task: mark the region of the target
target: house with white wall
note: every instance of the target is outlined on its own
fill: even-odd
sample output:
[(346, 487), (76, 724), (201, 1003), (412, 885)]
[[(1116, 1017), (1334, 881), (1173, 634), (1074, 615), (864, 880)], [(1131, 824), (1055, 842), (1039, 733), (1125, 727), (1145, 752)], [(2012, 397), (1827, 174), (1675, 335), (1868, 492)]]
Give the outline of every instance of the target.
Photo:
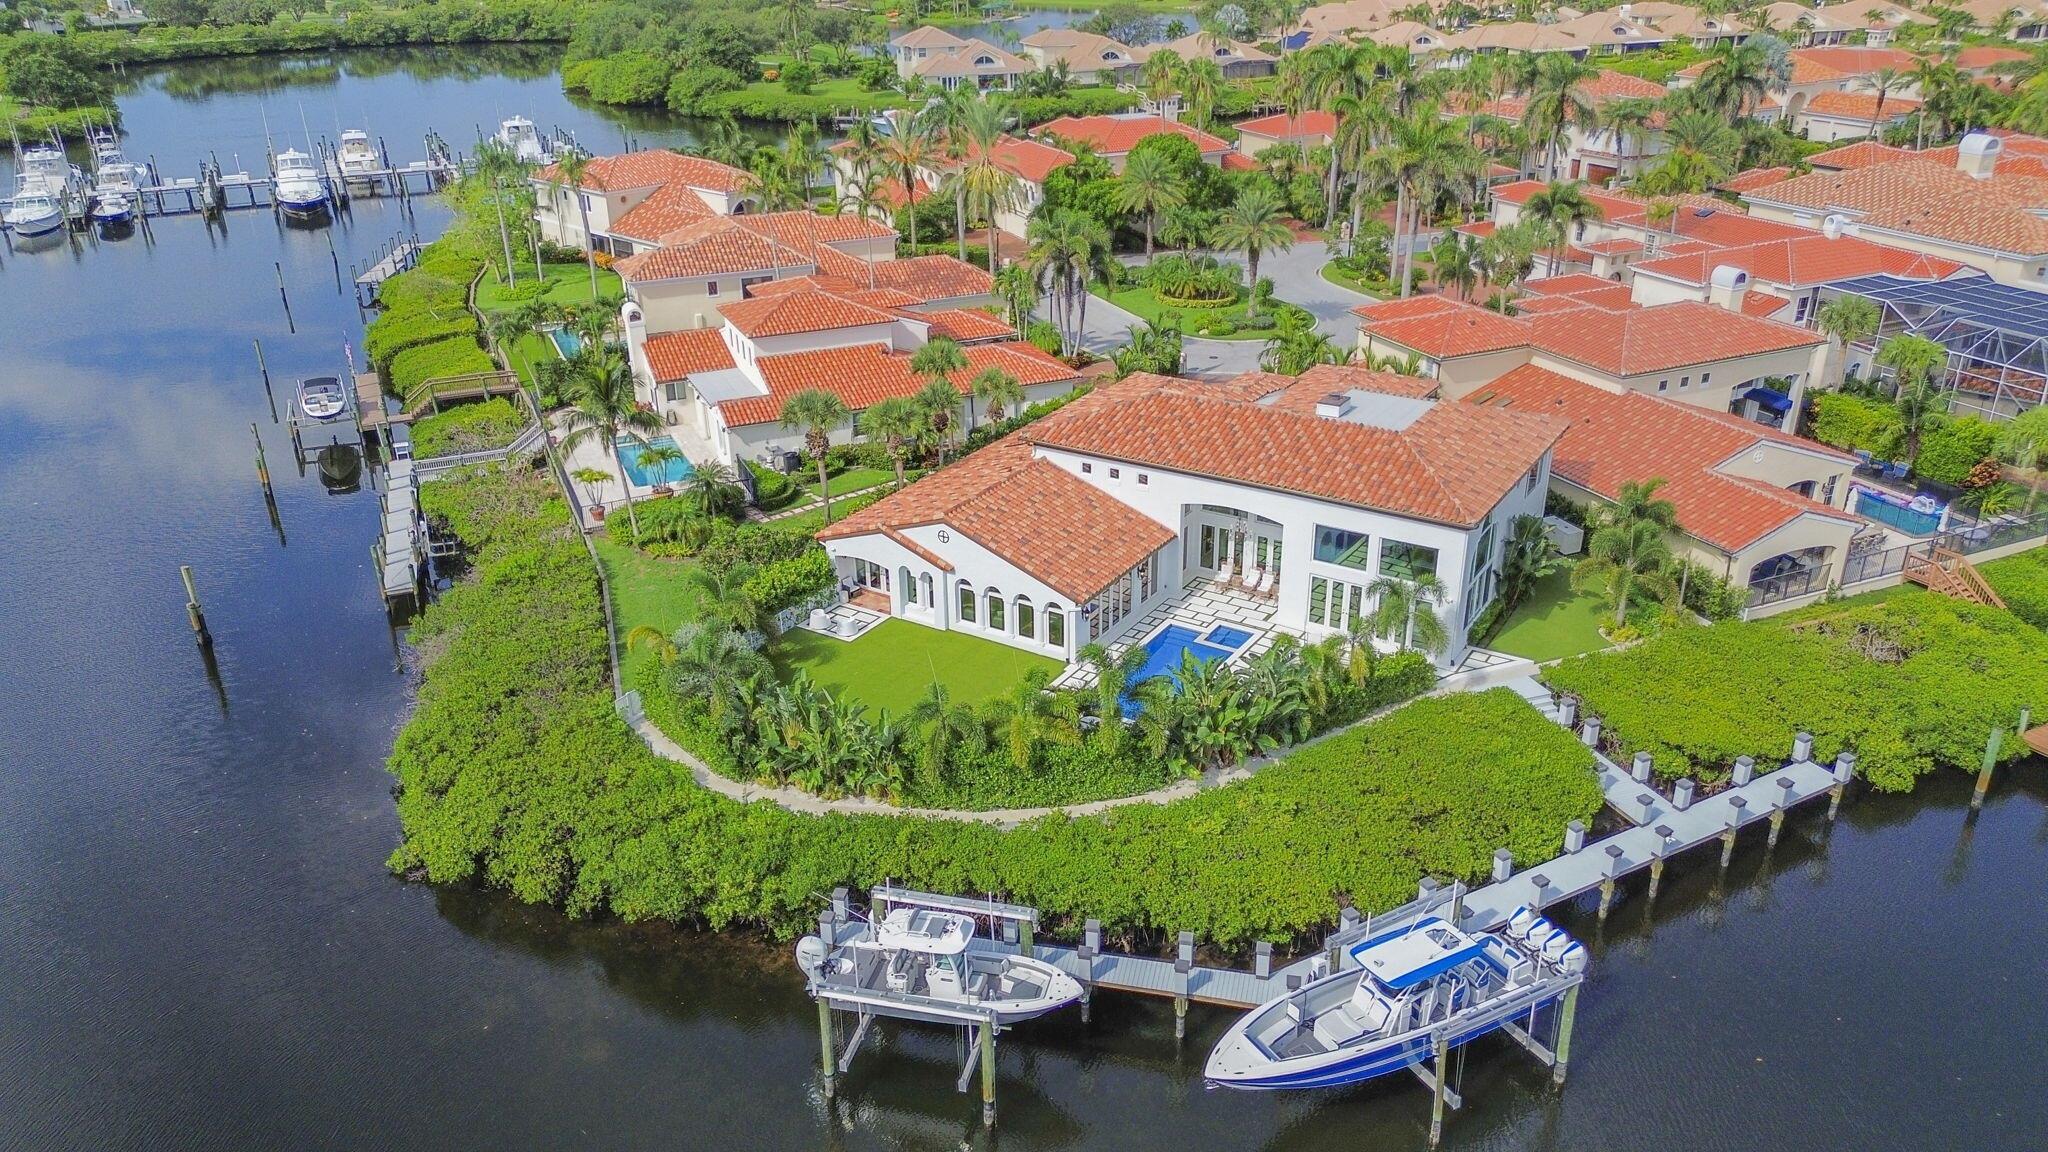
[(1469, 627), (1496, 595), (1503, 548), (1515, 517), (1541, 514), (1553, 447), (1565, 427), (1559, 418), (1436, 400), (1431, 383), (1359, 369), (1324, 366), (1296, 379), (1256, 373), (1215, 384), (1140, 373), (1096, 391), (819, 533), (840, 574), (883, 602), (889, 615), (1069, 660), (1087, 643), (1129, 639), (1141, 620), (1195, 582), (1255, 578), (1269, 598), (1273, 626), (1313, 638), (1340, 633), (1374, 610), (1368, 588), (1381, 576), (1434, 575), (1445, 587), (1439, 614), (1452, 638), (1437, 660), (1451, 666), (1465, 655)]
[(651, 331), (661, 332), (718, 325), (722, 306), (743, 299), (756, 285), (826, 272), (860, 277), (877, 275), (870, 266), (893, 260), (896, 234), (891, 226), (853, 214), (829, 216), (802, 211), (735, 216), (704, 216), (652, 238), (640, 250), (614, 263), (629, 298), (639, 305)]
[(1192, 126), (1151, 113), (1132, 112), (1087, 116), (1063, 116), (1041, 125), (1032, 132), (1033, 138), (1055, 142), (1068, 141), (1087, 145), (1117, 172), (1121, 172), (1130, 152), (1143, 140), (1156, 135), (1175, 134), (1183, 136), (1195, 144), (1203, 162), (1219, 166), (1236, 153), (1231, 143)]
[(1041, 71), (1053, 71), (1064, 64), (1070, 81), (1079, 84), (1111, 84), (1133, 77), (1140, 59), (1130, 46), (1105, 36), (1069, 27), (1041, 29), (1023, 37), (1020, 43), (1022, 54), (1033, 60)]
[(536, 219), (542, 241), (623, 256), (654, 246), (654, 237), (705, 217), (741, 214), (758, 210), (758, 201), (749, 193), (752, 177), (743, 170), (718, 162), (660, 148), (591, 159), (580, 180), (572, 185), (563, 178), (559, 165), (544, 166), (530, 177), (536, 197)]

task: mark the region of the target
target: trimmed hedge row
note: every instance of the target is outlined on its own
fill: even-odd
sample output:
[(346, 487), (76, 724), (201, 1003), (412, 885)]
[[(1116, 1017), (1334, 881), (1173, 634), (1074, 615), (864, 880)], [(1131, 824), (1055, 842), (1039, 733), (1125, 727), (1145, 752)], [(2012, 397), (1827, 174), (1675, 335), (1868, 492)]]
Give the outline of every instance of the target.
[(439, 241), (424, 248), (414, 267), (383, 282), (378, 289), (379, 314), (365, 330), (365, 351), (372, 363), (394, 385), (393, 358), (409, 349), (462, 335), (476, 343), (479, 331), (478, 321), (467, 305), (468, 287), (485, 265), (481, 259), (457, 251), (448, 241)]
[(1586, 749), (1505, 691), (1420, 700), (1382, 719), (1306, 748), (1251, 780), (1167, 805), (1133, 805), (1096, 818), (1044, 819), (1007, 833), (979, 824), (885, 816), (801, 816), (767, 803), (741, 805), (695, 786), (681, 766), (653, 757), (618, 719), (608, 694), (605, 639), (595, 573), (569, 525), (563, 501), (543, 476), (520, 464), (475, 471), (425, 487), (422, 503), (473, 548), (473, 573), (428, 609), (412, 633), (426, 668), (417, 706), (390, 758), (404, 839), (389, 861), (394, 870), (437, 882), (480, 881), (584, 915), (606, 909), (628, 919), (659, 917), (723, 926), (750, 922), (792, 935), (815, 913), (818, 894), (843, 884), (865, 888), (888, 878), (931, 890), (992, 893), (1040, 906), (1054, 931), (1072, 933), (1083, 916), (1099, 916), (1112, 932), (1155, 934), (1183, 928), (1227, 946), (1300, 936), (1330, 922), (1340, 897), (1369, 912), (1403, 902), (1420, 874), (1480, 878), (1503, 844), (1524, 864), (1551, 854), (1565, 821), (1591, 817), (1601, 802)]
[(2012, 613), (2038, 628), (2048, 629), (2048, 544), (2019, 554), (1983, 564), (1980, 571)]
[[(1795, 732), (1811, 732), (1816, 759), (1829, 760), (1846, 747), (1857, 752), (1860, 771), (1876, 788), (1908, 791), (1916, 778), (1941, 766), (1975, 768), (1991, 728), (2012, 725), (2023, 705), (2048, 716), (2048, 636), (2008, 612), (1911, 591), (1878, 603), (1849, 607), (1830, 603), (1779, 619), (1670, 630), (1626, 650), (1575, 658), (1546, 670), (1542, 678), (1553, 687), (1580, 697), (1587, 712), (1604, 718), (1604, 737), (1619, 759), (1649, 750), (1658, 775), (1721, 782), (1738, 756), (1766, 758), (1789, 751)], [(2022, 754), (2018, 741), (2007, 742), (2005, 756)]]
[(365, 352), (380, 370), (390, 371), (395, 356), (410, 349), (455, 337), (462, 337), (474, 344), (480, 331), (477, 320), (467, 309), (457, 305), (454, 311), (409, 310), (384, 312), (365, 329)]
[(525, 416), (508, 398), (496, 397), (477, 403), (462, 404), (414, 421), (409, 429), (413, 456), (421, 459), (489, 450), (511, 444), (526, 426)]
[(498, 366), (469, 336), (455, 336), (409, 348), (397, 354), (390, 363), (389, 376), (392, 387), (401, 396), (406, 396), (425, 381), (446, 377), (493, 371)]

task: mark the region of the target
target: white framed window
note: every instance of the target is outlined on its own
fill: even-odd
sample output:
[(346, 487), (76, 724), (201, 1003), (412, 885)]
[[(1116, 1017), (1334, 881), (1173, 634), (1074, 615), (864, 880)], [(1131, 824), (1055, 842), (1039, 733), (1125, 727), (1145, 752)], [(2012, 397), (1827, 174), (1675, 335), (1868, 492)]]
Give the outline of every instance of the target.
[(1668, 379), (1663, 379), (1658, 382), (1657, 391), (1664, 392), (1668, 390), (1670, 382)]
[(1093, 467), (1091, 462), (1083, 462), (1080, 464), (1080, 470), (1082, 474), (1092, 474)]
[(707, 296), (718, 296), (720, 293), (719, 283), (715, 280), (709, 280), (706, 285), (706, 292)]

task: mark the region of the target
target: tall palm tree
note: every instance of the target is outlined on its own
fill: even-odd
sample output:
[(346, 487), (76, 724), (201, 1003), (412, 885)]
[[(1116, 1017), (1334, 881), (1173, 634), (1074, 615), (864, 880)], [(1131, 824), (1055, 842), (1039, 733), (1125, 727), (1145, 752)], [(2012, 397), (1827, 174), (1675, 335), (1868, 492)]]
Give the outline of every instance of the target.
[(1284, 251), (1292, 247), (1294, 236), (1286, 221), (1285, 207), (1275, 192), (1264, 184), (1247, 184), (1221, 213), (1212, 234), (1212, 239), (1220, 248), (1244, 252), (1247, 265), (1247, 283), (1251, 288), (1248, 307), (1248, 319), (1257, 319), (1253, 312), (1257, 307), (1260, 259), (1266, 251)]
[(700, 132), (694, 150), (700, 155), (735, 168), (748, 169), (759, 144), (731, 115), (724, 115), (713, 121)]
[(1425, 103), (1407, 118), (1397, 123), (1381, 164), (1400, 188), (1406, 189), (1406, 220), (1397, 205), (1392, 271), (1404, 297), (1410, 294), (1415, 262), (1415, 246), (1411, 239), (1404, 244), (1404, 237), (1412, 237), (1433, 212), (1438, 197), (1445, 188), (1455, 186), (1484, 168), (1484, 156), (1471, 144), (1466, 126), (1443, 118), (1434, 105)]
[(565, 451), (572, 452), (585, 443), (596, 441), (614, 469), (622, 490), (634, 539), (639, 538), (639, 527), (631, 491), (617, 445), (623, 436), (645, 447), (648, 438), (663, 431), (659, 418), (652, 412), (638, 407), (634, 374), (624, 359), (600, 346), (587, 356), (578, 356), (570, 382), (569, 406), (562, 416), (566, 431), (561, 444)]
[(1440, 287), (1456, 289), (1461, 300), (1470, 301), (1472, 292), (1477, 286), (1481, 273), (1478, 240), (1447, 229), (1430, 250), (1432, 276)]
[(1368, 585), (1367, 594), (1374, 602), (1369, 618), (1374, 634), (1398, 639), (1401, 648), (1434, 654), (1442, 651), (1449, 641), (1448, 631), (1436, 611), (1446, 600), (1446, 587), (1433, 573), (1418, 572), (1411, 578), (1381, 576)]
[[(516, 181), (522, 185), (526, 183), (527, 169), (510, 147), (494, 140), (485, 140), (478, 144), (474, 176), (491, 188), (491, 200), (495, 209), (505, 264), (505, 278), (508, 286), (516, 286), (517, 281), (505, 208), (509, 185)], [(536, 275), (543, 274), (537, 267)]]
[(909, 711), (906, 720), (911, 729), (919, 734), (920, 761), (919, 766), (927, 781), (936, 783), (959, 752), (977, 752), (986, 747), (988, 732), (972, 708), (953, 699), (950, 690), (943, 681), (935, 677), (928, 686), (925, 693)]
[(1577, 590), (1603, 590), (1614, 604), (1614, 627), (1626, 625), (1628, 608), (1638, 590), (1661, 600), (1670, 600), (1678, 589), (1670, 574), (1673, 557), (1666, 538), (1666, 529), (1652, 521), (1611, 518), (1598, 527), (1587, 543), (1587, 556), (1576, 564), (1570, 583)]
[(1017, 263), (1004, 266), (993, 273), (994, 289), (998, 297), (1004, 302), (1007, 318), (1012, 328), (1021, 333), (1029, 325), (1037, 292), (1028, 265)]
[(919, 173), (934, 161), (938, 152), (937, 137), (930, 118), (918, 115), (899, 118), (895, 130), (881, 147), (881, 156), (891, 176), (898, 180), (903, 187), (910, 220), (909, 237), (913, 250), (918, 244), (916, 208)]
[(937, 448), (939, 465), (943, 466), (946, 452), (953, 430), (958, 424), (962, 404), (960, 392), (949, 378), (941, 377), (928, 380), (911, 398), (918, 410), (920, 439), (927, 439)]
[(978, 209), (987, 225), (987, 243), (991, 273), (999, 268), (996, 217), (999, 211), (1018, 208), (1021, 193), (1018, 178), (999, 163), (996, 150), (1012, 117), (1004, 97), (985, 95), (966, 105), (952, 129), (963, 141), (958, 178), (970, 213)]
[[(546, 325), (560, 319), (560, 306), (541, 297), (519, 304), (511, 309), (491, 315), (488, 330), (493, 344), (510, 365), (514, 351), (525, 337), (539, 334)], [(519, 366), (527, 368), (526, 375), (532, 376), (533, 370), (522, 354), (519, 358)]]
[(1922, 434), (1929, 419), (1938, 413), (1940, 406), (1938, 376), (1947, 363), (1947, 349), (1938, 342), (1921, 336), (1899, 335), (1885, 342), (1875, 358), (1877, 364), (1891, 370), (1897, 387), (1895, 405), (1904, 423), (1904, 455), (1909, 466), (1917, 459)]
[(1597, 109), (1585, 90), (1587, 84), (1598, 76), (1599, 68), (1564, 52), (1548, 52), (1540, 55), (1524, 109), (1523, 122), (1531, 137), (1545, 142), (1545, 168), (1548, 179), (1556, 179), (1561, 158), (1561, 145), (1567, 130), (1574, 127), (1589, 131), (1597, 122)]
[(1663, 111), (1658, 101), (1646, 98), (1622, 98), (1609, 101), (1598, 109), (1598, 125), (1601, 130), (1614, 134), (1617, 155), (1625, 158), (1639, 154), (1630, 144), (1639, 146), (1647, 140), (1654, 125), (1663, 117)]
[(1148, 149), (1137, 149), (1129, 155), (1124, 171), (1116, 178), (1113, 190), (1113, 201), (1118, 209), (1142, 218), (1145, 243), (1145, 257), (1148, 265), (1153, 259), (1155, 228), (1159, 215), (1182, 207), (1186, 201), (1185, 191), (1180, 185), (1178, 172), (1166, 153)]
[(872, 441), (879, 441), (884, 444), (894, 464), (897, 485), (905, 483), (905, 458), (909, 445), (916, 437), (923, 416), (912, 397), (898, 396), (886, 398), (871, 405), (861, 412), (858, 419), (860, 433)]
[(549, 197), (559, 210), (559, 203), (564, 189), (570, 190), (575, 197), (579, 217), (591, 295), (594, 300), (599, 293), (594, 256), (594, 239), (591, 234), (587, 201), (581, 190), (592, 160), (590, 155), (579, 150), (572, 150), (560, 156), (554, 167), (554, 174), (548, 182)]
[(1780, 74), (1762, 38), (1752, 37), (1741, 43), (1721, 42), (1711, 52), (1703, 70), (1690, 87), (1687, 98), (1693, 107), (1720, 115), (1725, 121), (1745, 118), (1760, 104), (1772, 88), (1781, 86), (1789, 76), (1789, 70)]
[(975, 377), (971, 385), (972, 394), (984, 404), (984, 418), (992, 422), (1000, 422), (1012, 408), (1021, 408), (1026, 398), (1025, 389), (1017, 377), (992, 364)]
[(1663, 132), (1665, 154), (1657, 164), (1636, 179), (1635, 190), (1646, 195), (1663, 196), (1702, 192), (1732, 175), (1739, 158), (1742, 143), (1740, 133), (1716, 113), (1692, 109), (1670, 117)]
[(824, 524), (829, 525), (832, 521), (828, 457), (831, 432), (846, 422), (852, 414), (845, 403), (836, 393), (820, 388), (807, 388), (792, 395), (786, 400), (780, 414), (781, 424), (787, 428), (800, 428), (804, 430), (806, 451), (812, 454), (817, 464), (820, 494), (824, 507)]
[[(962, 348), (953, 340), (935, 336), (913, 354), (910, 364), (911, 371), (925, 378), (928, 386), (942, 384), (953, 390), (954, 404), (958, 403), (958, 391), (953, 382), (954, 375), (967, 369), (971, 365)], [(950, 431), (951, 421), (948, 413), (949, 419), (937, 430), (941, 433), (940, 450), (940, 463), (944, 464), (945, 434)]]
[(1911, 77), (1904, 70), (1891, 67), (1881, 67), (1869, 74), (1867, 81), (1875, 89), (1876, 97), (1870, 133), (1874, 137), (1882, 133), (1884, 124), (1883, 109), (1890, 94), (1906, 85)]
[(1576, 225), (1585, 221), (1603, 219), (1603, 214), (1598, 204), (1588, 197), (1581, 182), (1552, 180), (1532, 195), (1524, 207), (1523, 216), (1541, 222), (1555, 238), (1552, 246), (1549, 273), (1556, 276), (1562, 272), (1562, 252)]
[(1198, 127), (1207, 128), (1215, 105), (1227, 83), (1220, 67), (1212, 58), (1198, 58), (1184, 63), (1177, 73), (1177, 82), (1187, 109)]
[(1108, 227), (1093, 217), (1069, 208), (1036, 214), (1027, 229), (1027, 239), (1030, 245), (1027, 255), (1034, 280), (1047, 287), (1052, 306), (1053, 321), (1061, 330), (1064, 350), (1071, 356), (1078, 348), (1085, 328), (1087, 284), (1110, 260), (1110, 239)]

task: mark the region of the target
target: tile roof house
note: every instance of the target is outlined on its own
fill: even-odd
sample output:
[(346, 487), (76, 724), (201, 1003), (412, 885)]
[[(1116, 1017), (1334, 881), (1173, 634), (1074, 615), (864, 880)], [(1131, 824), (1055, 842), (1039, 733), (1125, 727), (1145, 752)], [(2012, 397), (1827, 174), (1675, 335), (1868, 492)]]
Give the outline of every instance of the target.
[[(1583, 180), (1598, 187), (1637, 174), (1664, 151), (1661, 112), (1653, 116), (1648, 132), (1623, 134), (1604, 127), (1587, 128), (1573, 123), (1565, 129), (1557, 157), (1548, 156), (1547, 142), (1534, 142), (1522, 160), (1523, 172), (1556, 173), (1557, 178)], [(1617, 101), (1659, 101), (1669, 92), (1665, 85), (1609, 69), (1603, 69), (1577, 87), (1577, 93), (1597, 109), (1605, 109)], [(1524, 96), (1511, 95), (1485, 102), (1478, 110), (1516, 123), (1522, 119), (1527, 102)]]
[(1240, 79), (1273, 75), (1278, 59), (1251, 43), (1229, 39), (1206, 32), (1198, 32), (1169, 42), (1136, 47), (1132, 50), (1141, 63), (1162, 52), (1172, 52), (1185, 61), (1207, 59), (1217, 64), (1227, 79)]
[(1939, 280), (1958, 275), (1967, 269), (1959, 262), (1883, 246), (1855, 236), (1814, 232), (1785, 239), (1658, 258), (1632, 265), (1630, 285), (1633, 301), (1647, 306), (1677, 300), (1708, 300), (1717, 268), (1737, 269), (1749, 276), (1745, 288), (1752, 300), (1766, 295), (1783, 307), (1763, 314), (1797, 325), (1807, 324), (1818, 312), (1823, 287), (1865, 275), (1891, 274), (1910, 279)]
[(1236, 148), (1241, 155), (1256, 158), (1263, 149), (1284, 144), (1296, 145), (1304, 149), (1332, 143), (1336, 129), (1336, 117), (1331, 112), (1311, 110), (1294, 115), (1278, 113), (1237, 122), (1233, 126), (1239, 134)]
[(911, 66), (909, 75), (927, 81), (947, 90), (964, 87), (986, 90), (1015, 88), (1023, 77), (1039, 69), (1035, 62), (981, 39), (971, 39), (946, 52), (936, 52), (916, 60)]
[(1069, 141), (1086, 145), (1120, 172), (1129, 153), (1145, 138), (1162, 134), (1178, 134), (1194, 142), (1205, 162), (1220, 166), (1225, 156), (1234, 150), (1230, 143), (1187, 124), (1150, 113), (1132, 112), (1077, 117), (1062, 116), (1033, 129), (1033, 136), (1040, 140)]
[(1551, 487), (1575, 502), (1612, 502), (1624, 483), (1662, 479), (1658, 493), (1677, 509), (1676, 549), (1739, 587), (1798, 581), (1798, 587), (1839, 582), (1854, 539), (1872, 527), (1846, 510), (1855, 458), (1821, 444), (1733, 417), (1654, 396), (1611, 392), (1533, 365), (1509, 372), (1465, 400), (1474, 406), (1561, 417), (1569, 424), (1554, 453)]
[(1069, 660), (1087, 643), (1122, 637), (1196, 581), (1225, 581), (1271, 599), (1273, 625), (1312, 636), (1341, 632), (1368, 608), (1364, 593), (1377, 574), (1432, 572), (1447, 586), (1442, 614), (1455, 639), (1437, 658), (1453, 664), (1466, 649), (1465, 630), (1496, 593), (1502, 546), (1514, 517), (1540, 514), (1552, 446), (1565, 428), (1558, 418), (1432, 400), (1426, 383), (1336, 366), (1294, 379), (1257, 372), (1216, 384), (1141, 373), (1110, 383), (819, 533), (842, 576), (887, 599), (891, 615)]
[[(1044, 183), (1051, 173), (1074, 161), (1074, 154), (1045, 141), (1001, 135), (990, 148), (992, 162), (1014, 178), (1014, 198), (995, 207), (996, 226), (1015, 236), (1022, 236), (1035, 209), (1044, 201)], [(850, 143), (843, 142), (830, 148), (836, 195), (843, 204), (860, 188), (864, 175), (870, 179), (884, 175), (860, 163)], [(920, 198), (936, 194), (945, 176), (960, 169), (965, 159), (952, 156), (942, 144), (918, 171), (916, 184)], [(889, 207), (899, 207), (908, 200), (899, 179), (883, 178), (884, 200)], [(978, 157), (977, 146), (970, 143), (966, 148), (967, 156)]]
[(1108, 37), (1071, 28), (1043, 28), (1024, 37), (1020, 43), (1023, 54), (1033, 59), (1041, 70), (1053, 70), (1063, 64), (1073, 82), (1082, 84), (1111, 83), (1134, 74), (1140, 60), (1131, 47)]
[[(576, 186), (563, 182), (559, 165), (552, 164), (535, 171), (530, 178), (536, 198), (536, 220), (543, 240), (577, 249), (590, 247), (622, 257), (651, 244), (653, 237), (701, 218), (747, 211), (755, 204), (748, 193), (750, 174), (720, 162), (660, 148), (592, 158)], [(589, 231), (583, 231), (587, 214)]]

